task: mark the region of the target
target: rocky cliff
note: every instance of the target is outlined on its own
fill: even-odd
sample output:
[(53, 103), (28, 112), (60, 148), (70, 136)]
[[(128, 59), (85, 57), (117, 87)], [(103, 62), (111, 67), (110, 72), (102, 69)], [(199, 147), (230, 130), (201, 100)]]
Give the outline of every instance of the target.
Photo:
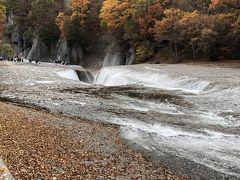
[[(96, 33), (96, 31), (100, 29), (100, 25), (96, 25), (97, 30), (93, 30), (87, 27), (88, 34), (83, 39), (87, 42), (82, 45), (76, 44), (69, 46), (65, 38), (61, 38), (51, 43), (50, 45), (45, 43), (43, 39), (39, 34), (35, 32), (31, 35), (29, 35), (25, 32), (22, 31), (17, 27), (14, 13), (8, 11), (7, 16), (8, 16), (7, 23), (7, 29), (5, 38), (8, 42), (12, 44), (15, 52), (17, 56), (22, 57), (33, 60), (50, 61), (55, 61), (62, 62), (60, 61), (70, 62), (70, 64), (74, 64), (81, 65), (85, 67), (94, 67), (98, 68), (104, 66), (121, 65), (134, 63), (134, 49), (130, 47), (123, 45), (121, 41), (117, 40), (113, 35), (108, 36), (107, 41), (105, 37), (105, 32)], [(62, 5), (65, 12), (69, 11), (69, 6), (70, 0), (63, 0)], [(95, 22), (94, 17), (96, 19), (96, 15), (88, 16), (91, 24), (99, 24), (99, 22)], [(95, 6), (92, 11), (99, 11)]]

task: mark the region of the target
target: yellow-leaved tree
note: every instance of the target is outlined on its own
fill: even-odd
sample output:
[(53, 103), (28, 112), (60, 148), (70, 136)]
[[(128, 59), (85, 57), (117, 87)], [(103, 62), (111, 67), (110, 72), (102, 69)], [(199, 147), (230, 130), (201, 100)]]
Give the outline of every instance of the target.
[(90, 0), (72, 0), (70, 5), (71, 13), (72, 14), (66, 14), (62, 11), (59, 12), (55, 20), (55, 23), (58, 27), (60, 31), (61, 35), (62, 38), (66, 36), (65, 32), (66, 28), (65, 26), (67, 26), (67, 30), (69, 30), (70, 26), (74, 24), (74, 26), (81, 26), (76, 28), (84, 29), (85, 22), (89, 11)]
[(67, 42), (68, 46), (70, 47), (74, 45), (80, 45), (84, 43), (85, 42), (84, 38), (86, 37), (84, 34), (86, 29), (87, 23), (87, 18), (89, 14), (90, 2), (90, 0), (71, 0), (70, 5), (70, 11), (66, 12), (59, 12), (55, 20), (55, 24), (57, 25), (59, 29), (61, 34), (61, 38), (64, 38)]
[(81, 26), (84, 26), (85, 22), (85, 20), (89, 11), (89, 7), (90, 1), (88, 0), (72, 0), (71, 3), (71, 11), (72, 9), (71, 19), (75, 18), (79, 18)]
[(123, 33), (123, 39), (129, 42), (136, 50), (136, 58), (138, 62), (143, 61), (152, 55), (153, 51), (141, 43), (146, 40), (154, 41), (154, 28), (156, 21), (161, 20), (163, 17), (164, 8), (162, 6), (163, 0), (105, 0), (102, 7), (100, 14), (101, 23), (108, 28), (114, 30), (121, 30), (118, 32)]
[(152, 1), (146, 0), (105, 0), (102, 7), (100, 15), (100, 17), (102, 24), (108, 27), (108, 28), (115, 29), (121, 28), (125, 30), (125, 32), (129, 32), (131, 34), (135, 33), (137, 32), (131, 32), (134, 28), (134, 30), (138, 29), (137, 33), (143, 36), (149, 36), (153, 35), (153, 29), (156, 21), (162, 18), (163, 13), (163, 9), (161, 5), (163, 1), (164, 0), (150, 0)]
[(5, 0), (0, 0), (0, 23), (4, 23), (3, 22), (5, 18), (6, 9), (5, 6)]
[(137, 19), (137, 12), (138, 10), (141, 6), (144, 0), (134, 0), (136, 1), (130, 0), (105, 0), (102, 7), (100, 15), (100, 17), (102, 24), (108, 27), (108, 28), (115, 29), (123, 27), (130, 21), (136, 21)]
[(2, 39), (2, 35), (4, 30), (4, 24), (6, 11), (5, 2), (5, 0), (0, 0), (0, 41)]
[(60, 31), (61, 35), (61, 37), (64, 37), (64, 31), (65, 17), (66, 19), (64, 12), (60, 11), (62, 12), (59, 12), (56, 18), (55, 23), (58, 27)]

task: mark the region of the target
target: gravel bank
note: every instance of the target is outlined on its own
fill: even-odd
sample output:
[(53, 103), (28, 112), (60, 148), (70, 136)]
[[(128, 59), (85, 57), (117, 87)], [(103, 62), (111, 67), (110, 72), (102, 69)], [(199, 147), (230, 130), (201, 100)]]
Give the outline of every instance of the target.
[(29, 108), (21, 107), (6, 103), (0, 102), (0, 155), (3, 159), (11, 172), (16, 179), (184, 179), (175, 176), (172, 172), (159, 166), (155, 165), (147, 160), (140, 154), (126, 147), (122, 142), (119, 136), (119, 132), (117, 128), (99, 123), (88, 122), (75, 118), (66, 117), (61, 115), (57, 115)]

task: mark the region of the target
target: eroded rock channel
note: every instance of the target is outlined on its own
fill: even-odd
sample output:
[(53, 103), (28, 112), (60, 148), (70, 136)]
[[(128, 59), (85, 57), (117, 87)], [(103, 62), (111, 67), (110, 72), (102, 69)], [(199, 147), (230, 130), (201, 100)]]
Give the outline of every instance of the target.
[[(144, 65), (103, 68), (95, 80), (88, 72), (82, 74), (82, 70), (77, 72), (70, 68), (68, 69), (48, 64), (43, 64), (38, 66), (27, 64), (20, 65), (9, 64), (5, 66), (1, 66), (0, 75), (1, 88), (0, 89), (0, 99), (46, 109), (52, 112), (59, 112), (67, 115), (76, 116), (93, 121), (99, 121), (116, 125), (120, 128), (122, 137), (126, 143), (142, 152), (147, 156), (182, 175), (186, 174), (189, 178), (202, 177), (208, 179), (212, 177), (218, 178), (229, 177), (235, 179), (240, 178), (240, 85), (240, 74), (239, 69), (197, 66), (183, 65)], [(79, 76), (83, 77), (82, 81), (78, 80)]]

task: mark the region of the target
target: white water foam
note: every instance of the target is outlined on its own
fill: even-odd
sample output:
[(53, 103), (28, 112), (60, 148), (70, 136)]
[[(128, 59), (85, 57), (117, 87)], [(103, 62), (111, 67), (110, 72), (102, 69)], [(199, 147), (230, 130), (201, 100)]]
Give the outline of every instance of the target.
[(55, 81), (34, 81), (38, 84), (50, 84), (55, 83)]
[(63, 71), (56, 72), (56, 74), (60, 77), (65, 78), (73, 80), (75, 80), (79, 81), (79, 79), (77, 73), (73, 70), (67, 70)]
[[(160, 154), (166, 151), (168, 153), (171, 151), (181, 156), (191, 160), (227, 174), (231, 175), (240, 176), (236, 172), (240, 166), (240, 160), (238, 155), (240, 154), (240, 140), (239, 136), (232, 134), (227, 134), (219, 132), (206, 129), (202, 129), (198, 132), (192, 132), (177, 128), (161, 124), (162, 123), (154, 124), (150, 124), (136, 120), (117, 118), (113, 120), (115, 124), (121, 125), (121, 129), (124, 137), (131, 140), (149, 150), (154, 149), (162, 149), (156, 151)], [(163, 147), (169, 147), (165, 149)]]
[(143, 68), (139, 69), (132, 67), (118, 67), (114, 66), (116, 67), (106, 67), (101, 70), (96, 80), (95, 79), (95, 84), (99, 84), (107, 86), (114, 86), (131, 85), (135, 84), (142, 85), (147, 87), (151, 87), (164, 89), (175, 90), (181, 90), (186, 92), (195, 93), (199, 93), (203, 91), (209, 84), (209, 82), (185, 76), (183, 77), (174, 78), (167, 75), (163, 72), (161, 71), (151, 70), (148, 68)]
[(177, 115), (182, 115), (185, 114), (181, 112), (177, 110), (178, 109), (171, 104), (166, 102), (167, 103), (160, 103), (148, 101), (140, 100), (132, 98), (131, 98), (124, 96), (120, 96), (116, 97), (120, 99), (120, 101), (126, 103), (121, 107), (128, 109), (133, 109), (139, 111), (147, 112), (152, 111), (158, 112), (166, 114)]

